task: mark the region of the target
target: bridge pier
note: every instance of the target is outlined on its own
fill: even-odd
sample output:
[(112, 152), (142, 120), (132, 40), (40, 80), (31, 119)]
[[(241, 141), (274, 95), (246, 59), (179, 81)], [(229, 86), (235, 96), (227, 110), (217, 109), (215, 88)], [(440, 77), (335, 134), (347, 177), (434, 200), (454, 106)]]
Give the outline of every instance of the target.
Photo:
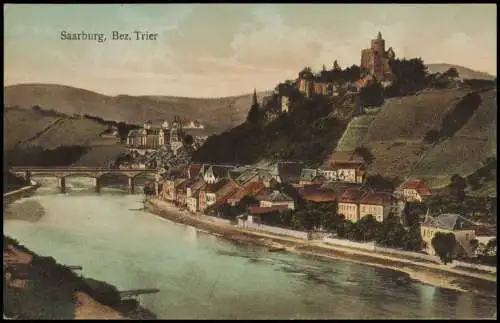
[(27, 183), (31, 183), (31, 172), (28, 170), (27, 169), (24, 173), (24, 179), (25, 179)]
[(58, 180), (58, 184), (60, 185), (58, 185), (61, 192), (61, 193), (65, 193), (66, 187), (66, 178), (64, 177), (59, 177)]
[(128, 185), (129, 193), (133, 194), (135, 190), (134, 179), (133, 177), (129, 177), (128, 180)]
[(93, 177), (93, 181), (94, 189), (97, 193), (98, 192), (100, 191), (100, 179), (99, 177), (95, 177), (94, 179)]

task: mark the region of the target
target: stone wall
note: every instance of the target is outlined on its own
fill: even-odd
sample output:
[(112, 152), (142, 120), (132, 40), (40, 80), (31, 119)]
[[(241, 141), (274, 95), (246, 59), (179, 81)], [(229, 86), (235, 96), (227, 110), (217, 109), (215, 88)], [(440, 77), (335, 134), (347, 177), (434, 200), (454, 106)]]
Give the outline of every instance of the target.
[(287, 229), (282, 228), (278, 227), (263, 225), (261, 224), (251, 223), (247, 221), (246, 226), (246, 228), (264, 231), (280, 235), (291, 236), (297, 238), (306, 240), (308, 237), (308, 233), (306, 232)]
[(375, 251), (375, 243), (373, 242), (365, 242), (367, 243), (356, 242), (345, 239), (330, 238), (327, 237), (322, 239), (325, 243), (344, 247), (360, 249), (371, 251)]
[(451, 265), (454, 267), (461, 267), (471, 269), (479, 270), (497, 274), (496, 273), (497, 271), (497, 268), (493, 266), (482, 265), (478, 264), (469, 263), (460, 261), (454, 260)]

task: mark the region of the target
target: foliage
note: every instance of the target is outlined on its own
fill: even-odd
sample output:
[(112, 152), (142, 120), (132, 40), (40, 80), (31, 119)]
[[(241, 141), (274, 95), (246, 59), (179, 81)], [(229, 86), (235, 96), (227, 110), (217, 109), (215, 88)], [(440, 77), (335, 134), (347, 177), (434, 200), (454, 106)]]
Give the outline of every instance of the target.
[(384, 90), (380, 82), (376, 81), (362, 88), (359, 93), (360, 103), (365, 107), (381, 107), (384, 102)]
[(437, 142), (439, 139), (439, 131), (434, 129), (430, 129), (425, 135), (424, 138), (424, 142), (429, 144), (433, 144)]
[(394, 81), (385, 91), (385, 97), (405, 96), (412, 95), (425, 88), (429, 83), (427, 68), (421, 58), (415, 58), (411, 59), (394, 59), (390, 61), (390, 67), (394, 77)]
[(374, 156), (369, 149), (363, 146), (355, 148), (354, 153), (362, 157), (363, 159), (366, 163), (368, 165), (372, 164), (375, 158)]
[(186, 134), (184, 138), (184, 141), (185, 145), (190, 146), (193, 144), (194, 140), (192, 135), (188, 134)]
[(465, 195), (465, 190), (467, 186), (466, 179), (457, 174), (454, 174), (451, 178), (451, 182), (449, 186), (449, 191), (451, 195), (459, 199), (463, 199)]
[(375, 174), (377, 175), (370, 175), (366, 177), (366, 185), (369, 187), (376, 189), (380, 191), (390, 192), (392, 193), (396, 187), (397, 183), (401, 181), (397, 178), (393, 178), (385, 177), (379, 174)]
[(406, 231), (401, 223), (400, 218), (392, 214), (390, 214), (383, 222), (378, 231), (376, 237), (375, 241), (380, 244), (385, 246), (392, 247), (402, 247), (406, 233)]
[(437, 232), (433, 238), (431, 242), (432, 246), (439, 257), (444, 264), (446, 264), (452, 261), (457, 246), (457, 242), (453, 233), (447, 233)]
[(425, 202), (431, 213), (435, 213), (439, 214), (444, 213), (453, 213), (460, 214), (473, 220), (492, 224), (496, 223), (496, 214), (495, 210), (496, 204), (496, 198), (481, 196), (467, 196), (459, 197), (452, 195), (438, 195), (427, 198)]
[(493, 89), (497, 87), (496, 80), (497, 79), (493, 80), (473, 79), (464, 79), (462, 82), (462, 86), (463, 88), (467, 88), (475, 90), (482, 90)]
[(78, 146), (60, 146), (54, 149), (50, 149), (46, 150), (40, 147), (35, 147), (21, 151), (19, 150), (7, 151), (4, 158), (7, 164), (14, 166), (14, 165), (25, 166), (67, 166), (72, 164), (79, 160), (88, 150), (88, 147)]
[(420, 224), (417, 222), (415, 222), (410, 225), (409, 229), (404, 237), (402, 246), (404, 250), (411, 251), (421, 251), (422, 249), (423, 243), (421, 235)]
[[(345, 130), (346, 122), (328, 116), (332, 110), (331, 102), (325, 98), (319, 98), (307, 99), (303, 97), (299, 100), (291, 103), (290, 113), (284, 114), (265, 125), (246, 122), (222, 134), (209, 137), (203, 146), (193, 154), (193, 160), (201, 162), (216, 162), (250, 164), (255, 162), (262, 158), (271, 158), (291, 159), (309, 161), (313, 164), (320, 164), (331, 153), (332, 149)], [(265, 105), (262, 110), (268, 109)]]

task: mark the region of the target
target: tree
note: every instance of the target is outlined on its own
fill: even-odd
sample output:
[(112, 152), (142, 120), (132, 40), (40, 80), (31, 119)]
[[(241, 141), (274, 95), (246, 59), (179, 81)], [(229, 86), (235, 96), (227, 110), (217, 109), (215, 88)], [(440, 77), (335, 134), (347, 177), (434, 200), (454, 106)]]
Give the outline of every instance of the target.
[(473, 239), (469, 242), (470, 244), (470, 246), (473, 254), (476, 255), (477, 255), (477, 250), (479, 246), (479, 241), (477, 239)]
[(406, 232), (401, 222), (399, 217), (392, 214), (389, 215), (383, 222), (377, 234), (376, 242), (389, 247), (397, 247), (395, 248), (403, 247), (404, 240)]
[(359, 95), (361, 103), (364, 106), (380, 107), (384, 101), (384, 90), (380, 82), (376, 81), (360, 89)]
[(455, 67), (453, 67), (449, 69), (442, 74), (443, 77), (454, 78), (458, 78), (459, 76), (459, 74)]
[(429, 144), (433, 144), (437, 142), (439, 139), (439, 131), (432, 129), (425, 134), (424, 138), (424, 142)]
[(449, 186), (450, 194), (459, 199), (463, 199), (465, 196), (465, 190), (467, 186), (467, 182), (466, 182), (465, 178), (464, 178), (457, 174), (454, 174), (451, 178), (451, 182)]
[(431, 241), (432, 246), (439, 257), (444, 264), (446, 264), (452, 261), (455, 252), (457, 247), (457, 242), (453, 233), (447, 233), (437, 232)]
[(337, 61), (336, 59), (333, 64), (333, 70), (336, 71), (340, 71), (342, 70)]
[(355, 148), (354, 153), (361, 156), (367, 164), (368, 165), (370, 165), (373, 161), (375, 158), (373, 154), (371, 153), (369, 149), (363, 146)]
[(415, 223), (411, 225), (404, 238), (403, 244), (403, 248), (406, 250), (411, 251), (421, 251), (423, 246), (423, 242), (421, 236), (420, 225), (417, 221)]
[(187, 146), (191, 146), (193, 144), (194, 140), (192, 135), (188, 134), (186, 134), (184, 138), (184, 142)]
[(380, 223), (372, 216), (374, 215), (369, 214), (361, 219), (356, 223), (356, 227), (355, 236), (362, 241), (373, 241), (377, 235), (380, 227)]

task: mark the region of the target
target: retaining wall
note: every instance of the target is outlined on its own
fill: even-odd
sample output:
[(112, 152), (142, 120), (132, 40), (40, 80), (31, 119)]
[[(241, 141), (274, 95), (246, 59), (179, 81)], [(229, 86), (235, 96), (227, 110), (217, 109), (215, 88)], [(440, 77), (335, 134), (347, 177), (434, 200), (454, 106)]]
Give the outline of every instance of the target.
[(461, 267), (470, 269), (474, 269), (488, 272), (497, 274), (496, 273), (497, 271), (497, 268), (493, 266), (492, 266), (477, 264), (470, 263), (459, 261), (454, 260), (451, 265), (454, 267)]
[(281, 235), (291, 236), (297, 238), (306, 240), (308, 236), (307, 232), (293, 230), (281, 228), (279, 227), (269, 226), (260, 224), (252, 223), (247, 222), (246, 225), (247, 228), (265, 231)]
[(3, 196), (4, 207), (9, 203), (10, 203), (19, 198), (26, 197), (32, 195), (40, 186), (41, 185), (31, 179), (31, 184), (30, 186), (26, 186), (17, 190), (12, 191), (7, 193), (4, 193)]
[(354, 248), (372, 251), (375, 251), (375, 243), (373, 242), (368, 242), (364, 243), (351, 241), (346, 239), (329, 238), (325, 237), (327, 238), (323, 238), (323, 241), (328, 244), (331, 244), (345, 247)]

